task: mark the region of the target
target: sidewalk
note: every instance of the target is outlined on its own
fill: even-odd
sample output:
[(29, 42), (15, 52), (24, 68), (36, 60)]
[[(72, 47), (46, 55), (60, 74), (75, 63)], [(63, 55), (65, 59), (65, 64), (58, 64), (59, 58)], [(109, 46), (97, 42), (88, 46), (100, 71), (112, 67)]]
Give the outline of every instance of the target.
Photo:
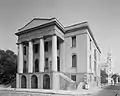
[(103, 89), (96, 87), (98, 88), (87, 89), (89, 90), (82, 89), (74, 91), (78, 94), (85, 95), (91, 95), (96, 93), (101, 90)]

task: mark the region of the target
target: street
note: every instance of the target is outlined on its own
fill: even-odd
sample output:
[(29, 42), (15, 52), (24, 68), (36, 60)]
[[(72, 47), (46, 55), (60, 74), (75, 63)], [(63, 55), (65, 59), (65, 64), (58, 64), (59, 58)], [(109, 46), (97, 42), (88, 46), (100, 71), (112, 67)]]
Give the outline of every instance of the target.
[(120, 86), (118, 85), (109, 85), (107, 86), (101, 90), (97, 92), (96, 92), (91, 96), (120, 96)]

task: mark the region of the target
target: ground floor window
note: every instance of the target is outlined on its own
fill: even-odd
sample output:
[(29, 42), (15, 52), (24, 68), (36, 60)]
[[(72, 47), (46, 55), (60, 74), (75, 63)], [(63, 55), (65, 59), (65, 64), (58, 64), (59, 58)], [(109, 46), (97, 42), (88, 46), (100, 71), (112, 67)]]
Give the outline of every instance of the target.
[(76, 81), (76, 75), (71, 75), (71, 79), (74, 81)]

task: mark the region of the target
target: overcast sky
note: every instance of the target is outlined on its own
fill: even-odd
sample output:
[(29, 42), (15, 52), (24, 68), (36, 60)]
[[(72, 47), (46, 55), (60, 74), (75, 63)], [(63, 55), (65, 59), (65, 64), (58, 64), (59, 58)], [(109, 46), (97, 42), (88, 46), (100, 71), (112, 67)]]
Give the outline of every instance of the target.
[(0, 49), (9, 49), (17, 53), (17, 48), (16, 46), (17, 38), (14, 33), (18, 31), (17, 30), (36, 17), (43, 18), (48, 18), (55, 17), (65, 26), (78, 23), (85, 21), (89, 21), (88, 22), (96, 40), (102, 52), (102, 58), (105, 58), (105, 54), (109, 51), (109, 48), (111, 50), (114, 67), (114, 71), (120, 73), (120, 24), (120, 0), (0, 0)]

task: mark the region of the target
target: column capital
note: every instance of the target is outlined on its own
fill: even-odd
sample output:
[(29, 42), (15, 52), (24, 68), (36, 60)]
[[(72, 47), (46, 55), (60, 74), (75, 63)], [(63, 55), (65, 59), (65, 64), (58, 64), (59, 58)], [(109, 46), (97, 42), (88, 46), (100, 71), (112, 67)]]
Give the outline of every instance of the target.
[(51, 35), (53, 36), (58, 36), (55, 34), (55, 33)]
[(44, 39), (44, 36), (41, 36), (40, 39)]
[(23, 42), (18, 42), (15, 44), (20, 45), (18, 44), (23, 44)]

